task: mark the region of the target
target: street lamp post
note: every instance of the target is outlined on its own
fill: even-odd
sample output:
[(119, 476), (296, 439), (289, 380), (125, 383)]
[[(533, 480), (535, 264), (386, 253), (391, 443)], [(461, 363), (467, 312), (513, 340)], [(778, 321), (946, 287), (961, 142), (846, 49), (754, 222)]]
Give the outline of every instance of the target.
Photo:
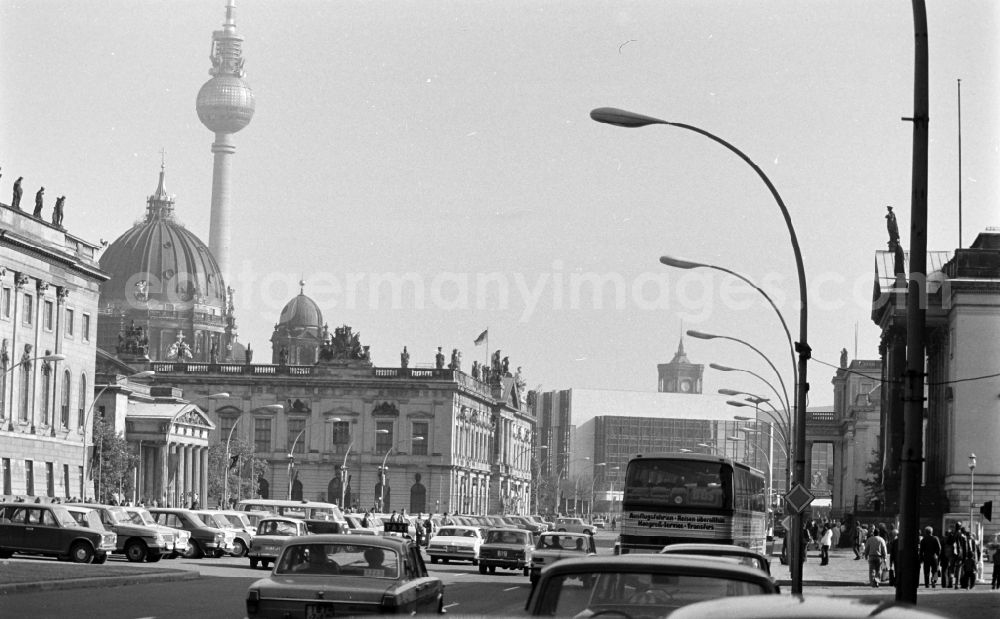
[(970, 453), (968, 466), (970, 471), (970, 512), (969, 531), (970, 535), (974, 535), (976, 533), (976, 529), (974, 525), (974, 508), (975, 504), (974, 485), (974, 473), (977, 462), (976, 456), (974, 453)]
[[(805, 270), (797, 237), (789, 212), (776, 188), (760, 167), (734, 145), (711, 133), (695, 126), (667, 121), (614, 108), (600, 108), (591, 111), (591, 118), (599, 122), (633, 128), (657, 124), (682, 128), (699, 134), (721, 145), (736, 155), (754, 170), (767, 187), (782, 213), (788, 231), (796, 265), (800, 298), (799, 341), (793, 344), (798, 355), (798, 371), (796, 389), (796, 414), (795, 477), (796, 483), (801, 484), (805, 481), (806, 409), (808, 384), (807, 377), (807, 363), (812, 354), (808, 341), (808, 303)], [(801, 529), (801, 513), (794, 513), (792, 519), (793, 523), (792, 540), (793, 544), (791, 560), (792, 593), (798, 595), (802, 594)], [(915, 293), (910, 296), (915, 299)]]
[[(117, 386), (119, 383), (115, 382), (103, 386), (95, 396), (82, 421), (81, 427), (82, 435), (81, 483), (82, 495), (81, 500), (87, 502), (87, 486), (86, 482), (87, 474), (87, 426), (91, 415), (98, 401), (105, 391), (113, 385)], [(151, 370), (145, 370), (126, 376), (126, 380), (151, 377), (156, 373)], [(97, 488), (98, 494), (97, 499), (100, 500), (99, 492), (100, 484), (100, 478), (98, 478), (98, 483)], [(58, 357), (65, 358), (65, 355), (52, 355), (52, 357)]]
[[(385, 499), (385, 491), (387, 468), (387, 461), (390, 454), (397, 445), (405, 439), (401, 439), (400, 441), (390, 446), (387, 450), (382, 460), (382, 463), (378, 470), (379, 474), (380, 490), (380, 495), (378, 498), (378, 508), (381, 513), (384, 509)], [(424, 440), (424, 436), (410, 436), (411, 442), (419, 442)], [(384, 429), (376, 430), (376, 434), (390, 434), (389, 430)]]
[(594, 463), (592, 471), (592, 477), (591, 498), (588, 510), (588, 514), (592, 519), (593, 513), (593, 508), (596, 497), (597, 471), (596, 472), (597, 467), (602, 467), (601, 472), (603, 476), (604, 470), (607, 465), (606, 461), (601, 463)]
[(347, 466), (348, 457), (353, 446), (353, 439), (352, 439), (345, 454), (343, 462), (340, 468), (341, 491), (340, 502), (340, 506), (342, 510), (346, 510), (346, 501), (349, 497), (346, 496), (347, 474), (348, 467)]
[(763, 352), (753, 345), (746, 341), (732, 336), (711, 334), (688, 329), (687, 335), (700, 339), (710, 340), (713, 339), (723, 339), (739, 343), (749, 348), (758, 354), (769, 366), (777, 376), (784, 398), (780, 400), (787, 410), (789, 403), (787, 390), (783, 378), (772, 361)]
[[(224, 488), (223, 493), (223, 507), (228, 510), (230, 506), (229, 499), (229, 473), (231, 469), (231, 465), (230, 444), (235, 430), (242, 418), (243, 417), (237, 417), (228, 435), (225, 446), (225, 459), (223, 463)], [(278, 412), (284, 410), (283, 405), (277, 404), (263, 406), (262, 409)]]
[(330, 417), (332, 418), (325, 418), (321, 420), (315, 421), (304, 426), (301, 431), (297, 434), (290, 448), (287, 456), (288, 460), (287, 469), (288, 484), (287, 499), (291, 501), (293, 486), (293, 478), (292, 474), (295, 466), (294, 455), (294, 451), (299, 440), (307, 429), (318, 423), (330, 423), (340, 421), (340, 418)]

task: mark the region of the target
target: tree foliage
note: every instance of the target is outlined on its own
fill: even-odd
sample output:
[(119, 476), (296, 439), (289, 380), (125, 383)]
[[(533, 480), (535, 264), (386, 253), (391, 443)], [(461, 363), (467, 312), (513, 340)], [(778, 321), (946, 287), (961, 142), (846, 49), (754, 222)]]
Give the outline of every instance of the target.
[(866, 467), (867, 477), (856, 481), (864, 488), (866, 501), (870, 506), (876, 499), (881, 505), (885, 505), (885, 490), (882, 473), (882, 463), (880, 454), (878, 449), (873, 449), (871, 453), (870, 459)]
[(246, 441), (237, 437), (229, 441), (228, 450), (225, 442), (210, 446), (208, 459), (209, 503), (223, 505), (226, 488), (226, 481), (228, 476), (228, 493), (230, 504), (240, 499), (259, 497), (258, 480), (267, 473), (269, 467), (267, 461), (256, 456), (252, 445)]
[(113, 422), (98, 417), (94, 422), (91, 461), (89, 469), (93, 483), (92, 493), (99, 503), (108, 503), (113, 499), (123, 501), (131, 498), (134, 486), (133, 469), (138, 465), (139, 457), (129, 449), (129, 444), (122, 433), (116, 433)]

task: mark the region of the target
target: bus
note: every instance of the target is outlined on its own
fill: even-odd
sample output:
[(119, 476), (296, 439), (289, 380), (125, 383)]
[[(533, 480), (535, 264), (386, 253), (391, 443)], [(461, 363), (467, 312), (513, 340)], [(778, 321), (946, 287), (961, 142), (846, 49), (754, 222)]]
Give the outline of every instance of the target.
[(658, 552), (666, 545), (677, 543), (714, 543), (739, 545), (764, 554), (766, 547), (766, 489), (764, 473), (721, 456), (689, 453), (670, 453), (651, 456), (635, 456), (627, 465), (623, 495), (623, 508), (617, 550), (623, 554), (633, 552)]
[(339, 533), (348, 529), (348, 524), (337, 504), (320, 502), (270, 499), (246, 499), (238, 502), (237, 510), (248, 512), (264, 512), (278, 515), (306, 520), (312, 533)]

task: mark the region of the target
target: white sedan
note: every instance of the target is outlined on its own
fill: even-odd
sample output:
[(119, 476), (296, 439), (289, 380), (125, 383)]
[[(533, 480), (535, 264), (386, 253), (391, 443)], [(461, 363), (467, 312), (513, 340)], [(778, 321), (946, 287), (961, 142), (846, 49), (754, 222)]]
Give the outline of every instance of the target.
[(444, 526), (430, 539), (426, 551), (430, 558), (432, 563), (436, 563), (440, 560), (447, 564), (450, 560), (463, 561), (470, 561), (474, 565), (478, 565), (480, 547), (483, 542), (482, 534), (478, 528), (467, 526)]

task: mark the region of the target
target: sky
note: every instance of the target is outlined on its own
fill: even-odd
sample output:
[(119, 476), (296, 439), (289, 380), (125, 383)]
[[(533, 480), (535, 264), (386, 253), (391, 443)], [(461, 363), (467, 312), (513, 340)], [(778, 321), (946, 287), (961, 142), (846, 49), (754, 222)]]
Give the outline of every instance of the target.
[[(462, 351), (464, 369), (499, 348), (532, 388), (656, 391), (657, 364), (670, 361), (686, 329), (739, 338), (763, 351), (791, 386), (792, 363), (784, 333), (773, 310), (746, 284), (708, 268), (682, 272), (658, 264), (664, 254), (736, 270), (769, 292), (797, 340), (800, 311), (796, 269), (787, 228), (775, 201), (752, 169), (727, 150), (695, 133), (665, 126), (625, 129), (592, 122), (590, 109), (611, 106), (700, 127), (737, 146), (761, 167), (786, 203), (802, 251), (808, 291), (810, 405), (832, 403), (831, 378), (843, 347), (851, 358), (878, 359), (879, 328), (870, 321), (875, 251), (886, 249), (886, 205), (894, 205), (904, 248), (909, 246), (912, 136), (913, 86), (913, 21), (910, 2), (845, 0), (401, 1), (237, 0), (236, 22), (257, 107), (251, 124), (234, 137), (231, 273), (242, 341), (263, 352), (282, 308), (300, 289), (317, 302), (330, 329), (345, 323), (360, 333), (376, 365), (396, 366), (404, 344), (415, 366), (432, 364), (437, 347)], [(0, 200), (9, 204), (13, 179), (23, 175), (26, 201), (44, 184), (48, 198), (67, 195), (64, 226), (84, 239), (113, 241), (141, 218), (165, 157), (167, 191), (176, 196), (176, 218), (208, 243), (213, 135), (196, 118), (195, 97), (208, 76), (211, 35), (225, 20), (225, 0), (0, 1)], [(928, 3), (930, 69), (929, 250), (953, 250), (959, 245), (958, 212), (961, 187), (964, 247), (989, 226), (998, 226), (1000, 3), (990, 0)], [(705, 392), (728, 387), (767, 395), (767, 388), (750, 375), (709, 370), (711, 362), (775, 376), (749, 347), (730, 341), (683, 338), (690, 362), (705, 364)], [(959, 172), (958, 79), (961, 83), (961, 176)], [(488, 327), (489, 349), (472, 341)]]

